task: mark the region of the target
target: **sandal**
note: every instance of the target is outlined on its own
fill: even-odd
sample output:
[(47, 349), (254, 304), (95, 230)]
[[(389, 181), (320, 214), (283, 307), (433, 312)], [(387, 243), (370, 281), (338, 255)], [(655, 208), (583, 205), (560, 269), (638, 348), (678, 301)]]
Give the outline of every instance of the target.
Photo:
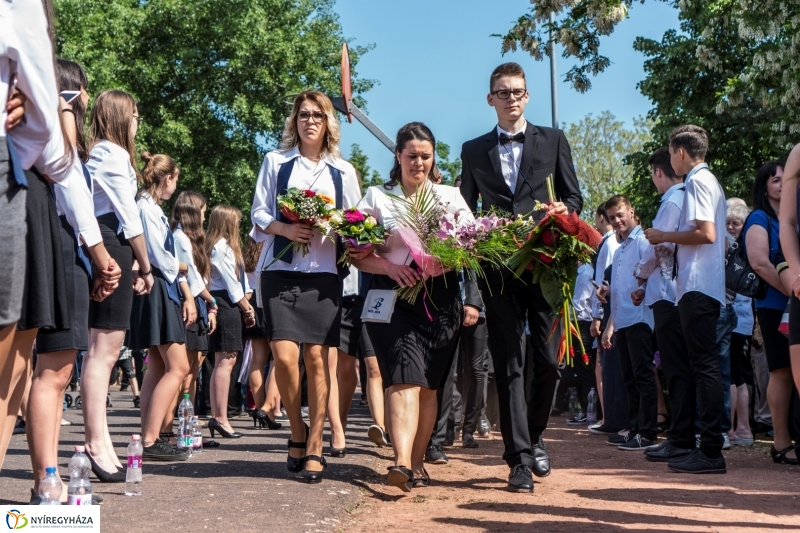
[(770, 451), (773, 461), (778, 464), (783, 463), (790, 465), (796, 465), (800, 464), (797, 458), (791, 458), (785, 456), (790, 451), (795, 450), (794, 445), (791, 445), (779, 452), (773, 445)]
[(414, 477), (412, 480), (412, 484), (413, 488), (423, 487), (421, 488), (429, 487), (431, 484), (431, 479), (426, 469), (423, 466), (423, 470), (425, 477), (423, 478), (418, 478)]
[(413, 472), (409, 469), (403, 466), (392, 466), (388, 468), (387, 483), (390, 485), (398, 487), (404, 492), (411, 492), (413, 485)]

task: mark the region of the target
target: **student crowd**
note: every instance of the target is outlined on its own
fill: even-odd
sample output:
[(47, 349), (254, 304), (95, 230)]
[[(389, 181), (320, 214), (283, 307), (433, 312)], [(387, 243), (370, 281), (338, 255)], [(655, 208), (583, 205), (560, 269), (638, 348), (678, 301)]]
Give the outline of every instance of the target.
[[(340, 126), (329, 98), (310, 90), (295, 97), (279, 148), (264, 156), (250, 213), (253, 228), (244, 248), (240, 241), (241, 211), (222, 205), (212, 208), (205, 225), (207, 202), (199, 192), (180, 191), (168, 217), (161, 206), (179, 189), (180, 167), (166, 154), (137, 153), (135, 138), (143, 118), (132, 95), (108, 89), (95, 96), (86, 128), (89, 77), (76, 62), (53, 58), (49, 0), (0, 2), (0, 94), (8, 96), (0, 115), (0, 252), (7, 262), (0, 276), (0, 393), (0, 465), (24, 396), (33, 476), (32, 503), (46, 468), (57, 464), (62, 397), (73, 373), (77, 351), (85, 352), (80, 373), (86, 452), (100, 482), (124, 482), (125, 469), (114, 451), (106, 414), (109, 377), (122, 349), (147, 350), (147, 366), (138, 400), (145, 460), (186, 460), (187, 453), (170, 443), (178, 395), (193, 394), (204, 357), (213, 358), (213, 372), (204, 376), (211, 409), (210, 434), (239, 439), (227, 416), (233, 370), (247, 347), (254, 424), (276, 429), (282, 403), (291, 428), (286, 467), (310, 483), (322, 482), (326, 465), (323, 433), (326, 417), (331, 429), (329, 457), (344, 457), (346, 421), (356, 386), (359, 353), (367, 364), (367, 395), (374, 421), (369, 438), (395, 451), (386, 482), (405, 492), (431, 484), (425, 464), (448, 461), (442, 449), (460, 426), (464, 447), (477, 447), (474, 432), (486, 434), (488, 416), (502, 433), (509, 491), (533, 492), (532, 476), (550, 475), (550, 457), (542, 438), (560, 385), (577, 385), (582, 406), (593, 386), (600, 392), (603, 419), (588, 430), (609, 435), (609, 443), (683, 473), (726, 472), (725, 447), (752, 444), (751, 411), (774, 428), (773, 460), (797, 465), (788, 413), (800, 379), (800, 305), (790, 305), (788, 339), (778, 331), (788, 301), (800, 296), (800, 250), (797, 231), (797, 178), (800, 173), (800, 148), (784, 164), (768, 163), (756, 175), (751, 214), (742, 201), (725, 200), (722, 188), (704, 160), (710, 142), (703, 128), (681, 125), (650, 159), (654, 184), (663, 199), (651, 228), (644, 231), (628, 198), (616, 195), (596, 209), (596, 222), (604, 237), (595, 264), (580, 267), (574, 301), (586, 347), (596, 343), (588, 365), (558, 368), (553, 312), (529, 271), (519, 277), (496, 267), (478, 281), (451, 271), (426, 280), (426, 296), (414, 302), (389, 297), (393, 310), (389, 321), (361, 321), (365, 301), (420, 281), (419, 269), (397, 231), (397, 198), (432, 193), (460, 224), (471, 223), (478, 209), (533, 216), (582, 210), (583, 203), (567, 140), (560, 130), (531, 125), (523, 116), (529, 98), (524, 71), (515, 63), (500, 64), (490, 76), (488, 102), (497, 113), (497, 126), (462, 147), (463, 170), (458, 188), (439, 184), (433, 132), (418, 121), (399, 129), (394, 165), (385, 184), (368, 188), (363, 198), (356, 170), (339, 154)], [(338, 260), (346, 246), (306, 224), (290, 222), (276, 200), (291, 187), (331, 197), (337, 208), (357, 207), (391, 232), (385, 244), (364, 249), (347, 247), (354, 264), (346, 268)], [(752, 301), (725, 289), (726, 255), (735, 243), (745, 248), (751, 267), (769, 286), (765, 297)], [(550, 175), (559, 200), (534, 214), (534, 205), (547, 200), (546, 177)], [(483, 414), (487, 397), (497, 400), (496, 417)], [(453, 408), (454, 387), (463, 399), (463, 415)], [(307, 390), (308, 424), (303, 420), (303, 382)], [(568, 423), (586, 424), (585, 413), (577, 413)], [(29, 372), (35, 342), (36, 362)]]

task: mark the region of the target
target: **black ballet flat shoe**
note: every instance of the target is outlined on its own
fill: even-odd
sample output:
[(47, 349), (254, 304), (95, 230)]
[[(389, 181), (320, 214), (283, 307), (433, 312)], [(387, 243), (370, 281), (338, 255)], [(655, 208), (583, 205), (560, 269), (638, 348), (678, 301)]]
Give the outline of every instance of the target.
[[(287, 454), (287, 469), (289, 472), (296, 473), (302, 472), (305, 466), (306, 457), (298, 458), (291, 457), (291, 455)], [(306, 448), (309, 432), (309, 428), (307, 424), (305, 424), (306, 434), (305, 440), (301, 443), (296, 443), (289, 439), (288, 441), (287, 448), (304, 449)]]
[(393, 466), (388, 468), (387, 484), (400, 488), (404, 492), (411, 492), (414, 480), (413, 473), (411, 470), (403, 466)]
[(108, 472), (101, 468), (87, 450), (86, 455), (90, 461), (92, 471), (101, 483), (121, 483), (126, 481), (126, 472), (124, 468), (116, 471), (115, 473)]
[(221, 424), (215, 419), (211, 418), (209, 421), (208, 426), (212, 439), (215, 437), (215, 431), (219, 433), (224, 438), (231, 438), (235, 439), (243, 436), (243, 434), (239, 432), (229, 432), (223, 428)]
[(205, 449), (218, 448), (221, 446), (220, 443), (214, 440), (210, 440), (206, 441), (204, 440), (203, 444), (203, 448)]
[(775, 463), (782, 463), (790, 465), (798, 465), (800, 462), (797, 458), (793, 459), (786, 456), (786, 454), (796, 448), (792, 445), (791, 445), (783, 450), (779, 451), (773, 445), (770, 450), (771, 457)]
[[(324, 471), (327, 466), (327, 463), (324, 457), (315, 455), (309, 455), (305, 457), (303, 476), (306, 482), (310, 484), (320, 483), (322, 480)], [(308, 471), (305, 467), (309, 460), (318, 462), (322, 465), (322, 470), (318, 471)]]
[(250, 415), (253, 419), (254, 429), (256, 429), (260, 426), (262, 428), (267, 428), (271, 430), (276, 430), (281, 428), (283, 424), (273, 421), (266, 412), (260, 409), (256, 409), (251, 412)]
[(333, 435), (330, 435), (330, 456), (333, 458), (343, 458), (347, 455), (347, 451), (346, 447), (341, 449), (337, 448), (334, 448), (332, 443)]

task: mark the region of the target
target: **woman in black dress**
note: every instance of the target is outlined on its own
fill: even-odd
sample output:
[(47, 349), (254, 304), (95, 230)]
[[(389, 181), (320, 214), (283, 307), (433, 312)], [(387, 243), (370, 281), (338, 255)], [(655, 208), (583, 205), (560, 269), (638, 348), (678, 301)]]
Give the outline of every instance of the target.
[[(436, 420), (437, 408), (436, 390), (442, 385), (455, 354), (461, 325), (473, 325), (478, 319), (478, 310), (474, 305), (462, 305), (458, 273), (453, 271), (425, 280), (427, 293), (419, 295), (413, 305), (397, 297), (390, 323), (367, 322), (367, 327), (380, 367), (386, 394), (387, 423), (395, 456), (395, 465), (389, 469), (388, 483), (408, 492), (414, 486), (428, 486), (430, 479), (423, 465), (424, 455)], [(358, 269), (374, 274), (371, 290), (388, 290), (414, 285), (420, 278), (407, 247), (395, 230), (402, 207), (393, 197), (405, 197), (412, 199), (425, 188), (437, 196), (448, 212), (456, 213), (459, 224), (475, 220), (458, 189), (436, 184), (433, 170), (435, 140), (430, 130), (422, 123), (410, 123), (399, 130), (396, 143), (396, 160), (390, 174), (390, 181), (384, 185), (370, 187), (358, 207), (363, 212), (372, 216), (391, 233), (385, 245), (376, 247), (376, 254), (353, 262)], [(365, 305), (371, 305), (369, 293)]]

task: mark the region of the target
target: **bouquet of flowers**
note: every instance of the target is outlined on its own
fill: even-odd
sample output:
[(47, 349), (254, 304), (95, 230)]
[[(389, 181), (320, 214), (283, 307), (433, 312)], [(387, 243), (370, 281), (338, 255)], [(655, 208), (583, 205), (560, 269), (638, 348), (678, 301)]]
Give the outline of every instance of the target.
[[(332, 212), (328, 220), (332, 231), (339, 235), (345, 243), (349, 244), (360, 251), (371, 245), (380, 245), (385, 243), (388, 235), (384, 227), (378, 224), (377, 220), (372, 215), (366, 215), (354, 207), (346, 210), (337, 210)], [(350, 266), (352, 259), (346, 249), (337, 262)]]
[[(564, 324), (564, 333), (561, 338), (559, 350), (559, 363), (566, 357), (567, 362), (572, 365), (574, 361), (575, 351), (572, 339), (573, 335), (579, 339), (583, 363), (588, 365), (589, 359), (581, 340), (577, 324), (577, 318), (572, 302), (577, 271), (581, 263), (589, 263), (602, 241), (602, 236), (592, 227), (580, 219), (576, 213), (547, 215), (518, 243), (519, 249), (508, 260), (506, 264), (519, 276), (527, 269), (533, 271), (533, 282), (540, 285), (543, 296), (559, 316), (554, 325), (552, 335), (561, 319)], [(548, 177), (548, 188), (551, 200), (555, 197), (552, 181), (552, 177)], [(535, 210), (546, 210), (548, 206), (537, 202)]]
[[(334, 209), (335, 201), (329, 197), (310, 190), (303, 190), (295, 188), (288, 188), (286, 193), (278, 196), (277, 201), (278, 207), (285, 218), (294, 223), (306, 224), (319, 229), (324, 235), (328, 235), (329, 227), (326, 223)], [(294, 247), (295, 252), (301, 252), (304, 258), (309, 252), (309, 244), (293, 242), (290, 246)], [(289, 247), (277, 254), (276, 259), (282, 256)]]

